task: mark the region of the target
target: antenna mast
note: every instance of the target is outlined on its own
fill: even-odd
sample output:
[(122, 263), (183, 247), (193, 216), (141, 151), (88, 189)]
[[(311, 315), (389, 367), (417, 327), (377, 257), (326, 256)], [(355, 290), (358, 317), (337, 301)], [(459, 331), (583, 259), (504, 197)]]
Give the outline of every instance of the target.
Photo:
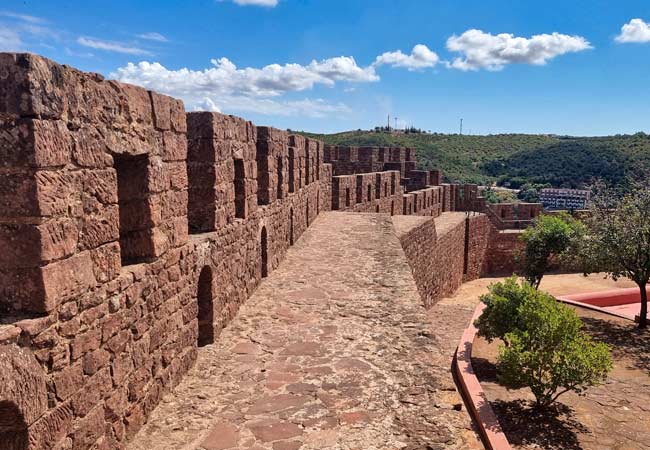
[(464, 134), (463, 133), (463, 120), (461, 117), (460, 122), (460, 135)]

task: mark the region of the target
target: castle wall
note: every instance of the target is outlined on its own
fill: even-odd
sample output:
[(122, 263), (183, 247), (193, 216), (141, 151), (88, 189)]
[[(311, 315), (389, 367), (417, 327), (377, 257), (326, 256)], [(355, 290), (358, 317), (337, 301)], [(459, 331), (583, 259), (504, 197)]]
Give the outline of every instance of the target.
[(463, 282), (479, 278), (482, 274), (488, 257), (489, 239), (492, 226), (486, 215), (478, 214), (468, 216), (463, 213), (455, 213), (436, 218), (409, 216), (393, 216), (393, 223), (412, 270), (423, 303), (426, 308), (433, 306), (438, 300), (455, 292)]
[(491, 232), (487, 258), (484, 265), (484, 273), (499, 275), (512, 275), (520, 267), (519, 260), (521, 252), (524, 250), (524, 243), (519, 240), (521, 232), (517, 230), (497, 230), (495, 229)]
[[(206, 112), (185, 115), (181, 101), (75, 70), (32, 55), (1, 54), (0, 65), (10, 81), (0, 87), (1, 124), (0, 167), (0, 313), (0, 353), (20, 360), (10, 374), (18, 385), (33, 386), (28, 392), (11, 392), (13, 384), (0, 384), (0, 398), (21, 413), (13, 437), (29, 443), (29, 448), (118, 448), (141, 427), (164, 393), (177, 384), (196, 358), (198, 346), (214, 341), (262, 279), (277, 266), (291, 244), (296, 241), (321, 211), (331, 209), (331, 167), (322, 164), (321, 143), (305, 140), (294, 151), (295, 188), (289, 193), (289, 143), (296, 143), (283, 131), (257, 127), (241, 119)], [(1, 404), (0, 414), (9, 414)]]
[(441, 173), (415, 171), (414, 150), (401, 148), (329, 147), (318, 141), (209, 111), (185, 114), (182, 102), (144, 89), (112, 81), (27, 54), (0, 54), (0, 195), (0, 382), (9, 377), (17, 383), (0, 383), (0, 414), (15, 416), (15, 437), (35, 449), (120, 448), (142, 425), (165, 393), (179, 382), (195, 360), (198, 347), (213, 342), (265, 276), (277, 268), (287, 251), (323, 210), (409, 214), (394, 221), (426, 306), (483, 272), (503, 269), (518, 242), (494, 230), (484, 215), (441, 214), (469, 206), (459, 202), (460, 189), (470, 189), (470, 198), (474, 189), (441, 183)]
[(350, 175), (332, 176), (332, 210), (358, 212), (375, 212), (391, 214), (400, 214), (403, 192), (399, 182), (399, 174), (394, 171)]

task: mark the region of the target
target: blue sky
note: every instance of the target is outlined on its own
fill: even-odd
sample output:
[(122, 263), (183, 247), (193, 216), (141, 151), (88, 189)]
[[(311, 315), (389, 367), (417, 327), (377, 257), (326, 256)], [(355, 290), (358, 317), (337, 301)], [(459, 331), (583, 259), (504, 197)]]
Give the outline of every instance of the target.
[(0, 51), (32, 51), (66, 64), (161, 91), (185, 100), (187, 109), (211, 109), (242, 116), (260, 125), (324, 132), (373, 127), (385, 123), (387, 114), (398, 117), (400, 126), (406, 123), (432, 131), (456, 132), (462, 116), (465, 130), (474, 134), (516, 132), (585, 135), (650, 132), (650, 1), (579, 0), (538, 2), (515, 0), (435, 0), (426, 1), (298, 0), (92, 1), (8, 0), (0, 8)]

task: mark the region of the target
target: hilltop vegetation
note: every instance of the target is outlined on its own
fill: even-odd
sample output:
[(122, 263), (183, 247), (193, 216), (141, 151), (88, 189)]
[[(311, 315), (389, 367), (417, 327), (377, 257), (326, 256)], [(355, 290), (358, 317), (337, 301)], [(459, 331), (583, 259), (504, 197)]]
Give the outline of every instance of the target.
[(304, 133), (308, 135), (334, 145), (409, 147), (415, 148), (419, 167), (423, 169), (442, 169), (448, 181), (459, 181), (475, 183), (483, 183), (489, 179), (496, 179), (485, 172), (483, 168), (487, 163), (507, 157), (519, 151), (546, 146), (559, 141), (556, 137), (540, 135), (516, 135), (466, 136), (438, 134), (393, 134), (362, 131), (354, 131), (327, 135)]
[(518, 188), (524, 185), (546, 185), (579, 188), (590, 184), (594, 179), (601, 178), (613, 183), (622, 183), (629, 177), (639, 177), (650, 172), (650, 136), (643, 133), (605, 137), (561, 137), (549, 135), (534, 135), (510, 134), (479, 136), (432, 134), (393, 134), (364, 131), (354, 131), (327, 135), (307, 133), (303, 134), (337, 145), (374, 146), (403, 146), (415, 148), (420, 168), (426, 169), (441, 168), (448, 181), (484, 184), (497, 181), (499, 185)]

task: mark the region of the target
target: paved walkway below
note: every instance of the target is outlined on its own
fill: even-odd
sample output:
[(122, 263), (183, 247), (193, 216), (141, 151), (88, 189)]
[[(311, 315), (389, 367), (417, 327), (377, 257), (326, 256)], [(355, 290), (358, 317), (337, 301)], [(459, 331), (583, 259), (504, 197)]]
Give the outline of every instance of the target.
[(436, 449), (481, 448), (454, 385), (449, 367), (455, 347), (474, 306), (459, 306), (438, 313), (435, 308), (427, 313), (422, 307), (411, 272), (388, 216), (369, 214), (324, 213), (317, 220), (290, 251), (280, 267), (265, 280), (214, 345), (200, 349), (197, 363), (172, 394), (167, 395), (128, 448), (132, 450), (197, 449), (217, 450), (230, 448), (287, 450), (332, 449)]

